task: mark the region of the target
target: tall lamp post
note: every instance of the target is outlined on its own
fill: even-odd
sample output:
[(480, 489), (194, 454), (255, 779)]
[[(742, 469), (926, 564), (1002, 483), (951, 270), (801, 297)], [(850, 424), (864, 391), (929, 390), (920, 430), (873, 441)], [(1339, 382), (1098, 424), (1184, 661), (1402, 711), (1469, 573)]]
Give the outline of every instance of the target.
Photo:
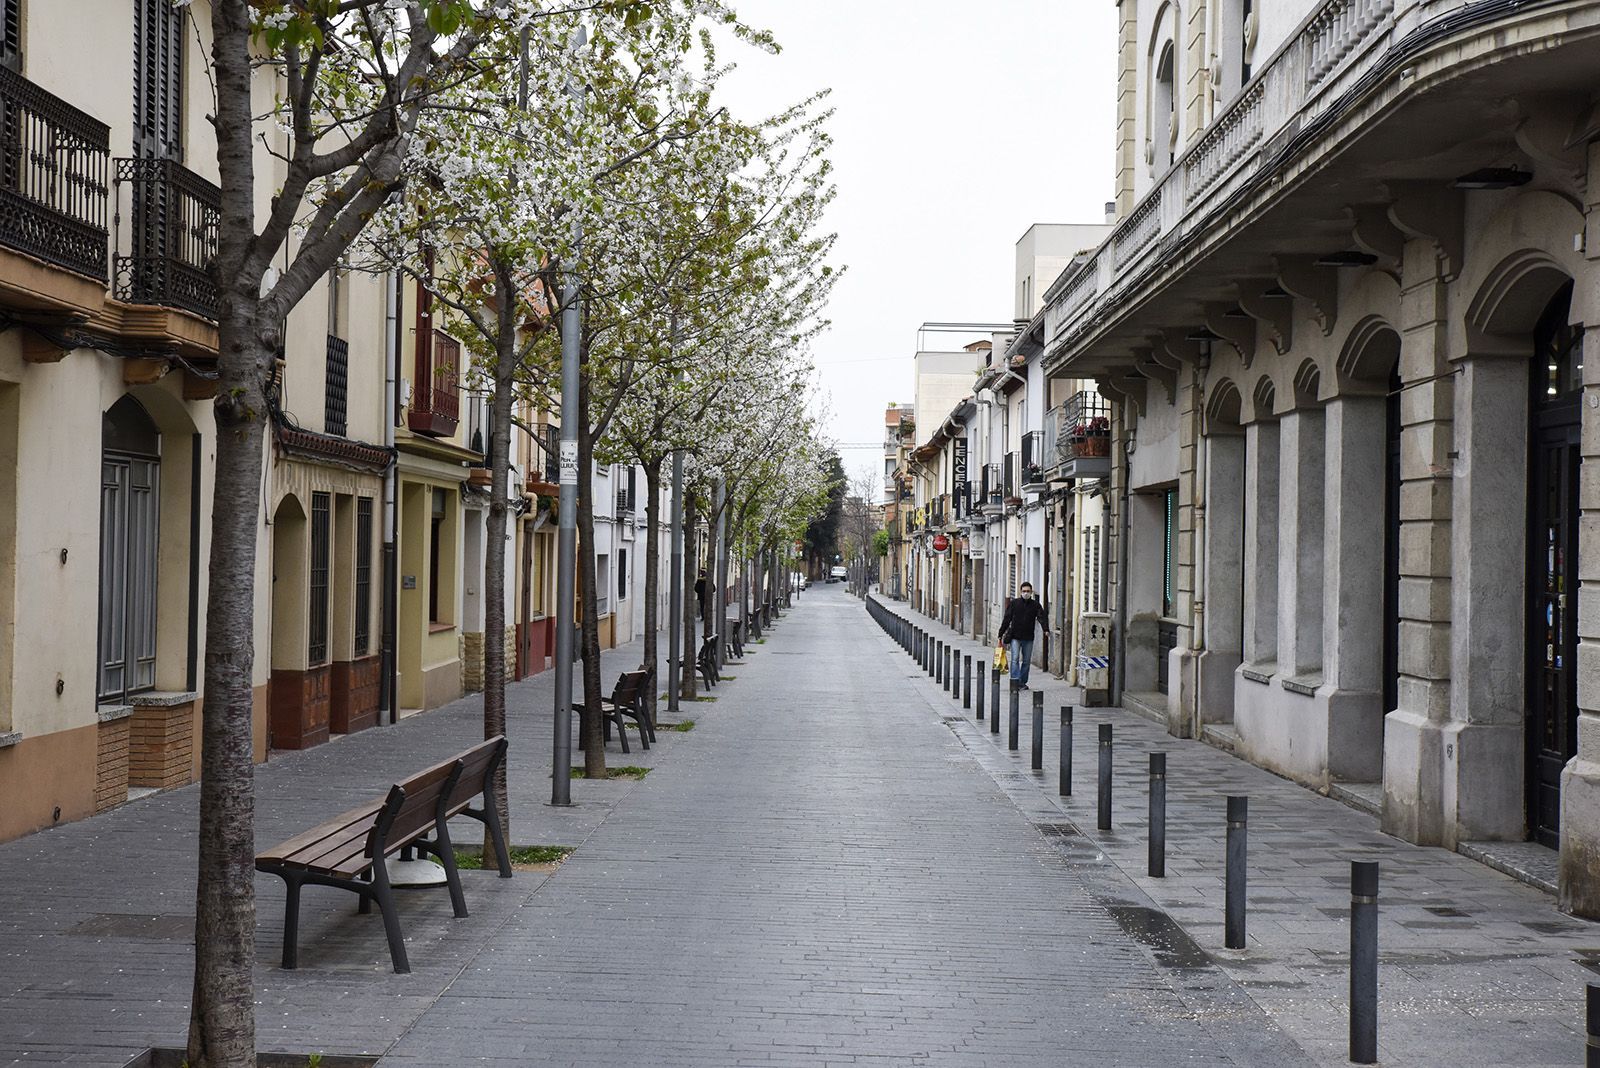
[[(578, 276), (578, 251), (583, 237), (581, 223), (575, 213), (573, 224), (572, 260), (564, 274), (561, 325), (561, 436), (559, 444), (559, 498), (556, 615), (554, 725), (551, 805), (571, 806), (570, 777), (571, 773), (573, 662), (577, 540), (576, 519), (578, 492), (579, 350), (581, 322)], [(571, 40), (571, 52), (580, 51), (587, 43), (587, 31), (581, 24)], [(567, 87), (582, 114), (585, 94), (582, 86), (571, 80)]]

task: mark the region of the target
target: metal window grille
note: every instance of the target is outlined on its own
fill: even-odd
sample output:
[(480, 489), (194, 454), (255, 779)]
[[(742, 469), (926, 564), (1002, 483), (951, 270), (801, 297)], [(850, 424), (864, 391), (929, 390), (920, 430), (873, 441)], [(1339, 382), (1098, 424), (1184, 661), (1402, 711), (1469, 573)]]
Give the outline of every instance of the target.
[(543, 429), (544, 481), (549, 484), (557, 484), (559, 477), (559, 428), (552, 424), (546, 424)]
[(620, 602), (626, 600), (628, 591), (627, 583), (628, 577), (627, 565), (628, 559), (626, 551), (619, 551), (617, 569), (617, 589), (616, 600)]
[(4, 0), (3, 10), (0, 14), (0, 66), (19, 71), (21, 67), (21, 0)]
[(314, 492), (312, 496), (311, 519), (311, 551), (308, 659), (311, 665), (324, 664), (328, 658), (328, 639), (330, 496), (327, 492)]
[(357, 657), (365, 656), (369, 650), (370, 640), (371, 594), (371, 577), (373, 550), (373, 498), (364, 496), (357, 499), (356, 523), (354, 641), (354, 652)]
[(345, 436), (347, 432), (348, 362), (348, 341), (329, 334), (327, 341), (325, 380), (325, 432), (332, 435)]

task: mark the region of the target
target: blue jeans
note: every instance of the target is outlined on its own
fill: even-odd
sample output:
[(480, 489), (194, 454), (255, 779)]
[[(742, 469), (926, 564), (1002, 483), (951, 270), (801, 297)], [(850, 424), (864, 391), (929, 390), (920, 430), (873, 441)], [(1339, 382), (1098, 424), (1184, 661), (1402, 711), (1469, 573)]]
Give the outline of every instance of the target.
[(1025, 640), (1011, 639), (1009, 648), (1010, 672), (1010, 679), (1013, 685), (1024, 685), (1028, 682), (1031, 652), (1034, 644), (1033, 639)]

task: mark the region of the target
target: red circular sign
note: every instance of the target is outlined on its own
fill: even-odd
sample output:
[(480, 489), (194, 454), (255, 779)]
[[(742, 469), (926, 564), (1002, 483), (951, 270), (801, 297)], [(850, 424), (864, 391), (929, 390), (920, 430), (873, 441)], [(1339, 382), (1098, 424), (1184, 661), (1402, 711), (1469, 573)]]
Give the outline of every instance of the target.
[(948, 550), (950, 545), (950, 541), (947, 535), (940, 533), (935, 535), (932, 541), (932, 548), (937, 552), (944, 552)]

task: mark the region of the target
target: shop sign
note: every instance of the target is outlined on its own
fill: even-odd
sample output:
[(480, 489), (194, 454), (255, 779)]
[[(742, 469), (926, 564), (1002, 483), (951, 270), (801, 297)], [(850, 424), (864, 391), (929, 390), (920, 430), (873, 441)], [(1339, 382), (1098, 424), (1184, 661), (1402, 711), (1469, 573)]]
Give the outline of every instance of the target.
[(950, 539), (945, 533), (937, 533), (932, 540), (932, 547), (935, 553), (945, 553), (950, 547)]

